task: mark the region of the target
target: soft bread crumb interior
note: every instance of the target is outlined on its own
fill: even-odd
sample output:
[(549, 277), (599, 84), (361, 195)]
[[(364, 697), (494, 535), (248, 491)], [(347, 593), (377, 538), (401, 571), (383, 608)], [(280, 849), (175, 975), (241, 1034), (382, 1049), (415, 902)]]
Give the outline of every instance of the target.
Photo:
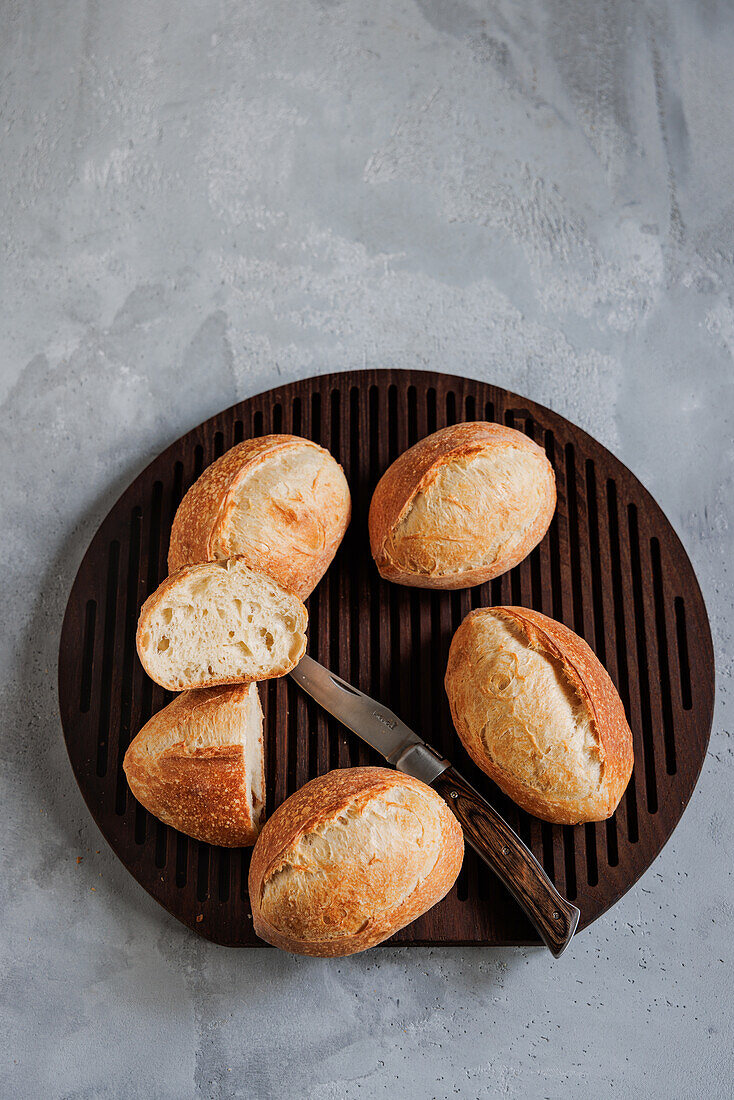
[(386, 542), (385, 553), (407, 572), (440, 576), (464, 572), (494, 563), (498, 558), (512, 553), (521, 543), (527, 531), (536, 521), (546, 502), (548, 491), (548, 473), (544, 455), (507, 445), (488, 448), (471, 457), (451, 460), (440, 466), (435, 478), (425, 489), (418, 492)]
[(473, 656), (471, 682), (460, 686), (463, 717), (467, 724), (481, 731), (481, 739), (490, 758), (505, 772), (535, 790), (560, 798), (583, 799), (593, 795), (599, 788), (603, 775), (598, 734), (586, 702), (578, 695), (559, 661), (546, 652), (534, 647), (515, 624), (490, 611), (471, 620), (475, 632), (471, 640)]
[(182, 575), (178, 582), (171, 585), (149, 614), (141, 642), (152, 676), (159, 672), (162, 682), (184, 689), (223, 679), (255, 680), (266, 677), (282, 667), (291, 667), (300, 657), (305, 647), (303, 609), (298, 601), (263, 574), (250, 569), (240, 561), (232, 560), (207, 564)]
[(437, 808), (418, 791), (398, 786), (348, 806), (313, 830), (302, 835), (284, 852), (263, 883), (261, 907), (264, 918), (275, 928), (299, 939), (318, 942), (357, 934), (374, 921), (400, 907), (432, 872), (441, 854), (442, 828)]
[(243, 476), (232, 489), (233, 505), (228, 508), (214, 551), (215, 556), (224, 557), (238, 553), (255, 553), (265, 557), (287, 586), (297, 588), (296, 580), (334, 539), (334, 528), (340, 528), (349, 506), (349, 489), (343, 472), (331, 454), (305, 443), (279, 448), (267, 455)]
[(243, 743), (248, 792), (248, 802), (252, 821), (255, 828), (259, 829), (261, 817), (264, 809), (264, 758), (263, 735), (263, 716), (256, 682), (249, 685), (249, 704), (245, 717), (243, 732)]

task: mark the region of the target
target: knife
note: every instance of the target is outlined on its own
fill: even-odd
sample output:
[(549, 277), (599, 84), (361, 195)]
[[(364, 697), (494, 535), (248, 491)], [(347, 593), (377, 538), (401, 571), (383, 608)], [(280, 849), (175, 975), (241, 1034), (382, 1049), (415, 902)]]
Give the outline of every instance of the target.
[(438, 754), (389, 709), (340, 678), (308, 656), (304, 656), (290, 674), (299, 686), (327, 711), (360, 737), (399, 770), (431, 786), (444, 798), (462, 826), (466, 840), (503, 883), (526, 914), (553, 955), (558, 958), (570, 943), (578, 924), (581, 911), (558, 892), (535, 857), (515, 832), (483, 797), (449, 762)]

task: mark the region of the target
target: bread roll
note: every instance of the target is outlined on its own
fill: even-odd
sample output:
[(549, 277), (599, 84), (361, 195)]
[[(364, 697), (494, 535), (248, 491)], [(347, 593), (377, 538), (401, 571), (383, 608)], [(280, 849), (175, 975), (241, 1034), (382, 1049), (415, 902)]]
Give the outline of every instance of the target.
[(169, 576), (148, 599), (141, 610), (136, 639), (139, 657), (148, 675), (160, 685), (172, 691), (268, 679), (283, 675), (293, 668), (305, 651), (307, 612), (300, 600), (269, 577), (250, 568), (242, 557), (188, 566)]
[(270, 435), (239, 443), (208, 467), (186, 494), (176, 514), (172, 528), (168, 561), (169, 573), (189, 564), (239, 555), (305, 600), (320, 580), (332, 560), (348, 526), (350, 515), (350, 492), (342, 469), (329, 452), (310, 441), (292, 435)]
[(372, 767), (335, 770), (311, 781), (289, 798), (266, 823), (254, 849), (249, 877), (249, 890), (255, 931), (261, 938), (282, 949), (304, 955), (346, 956), (379, 944), (443, 899), (457, 878), (463, 858), (463, 836), (459, 824), (440, 796), (425, 784), (396, 771)]
[(469, 755), (519, 806), (538, 817), (559, 824), (604, 820), (613, 814), (629, 781), (633, 764), (632, 737), (621, 700), (607, 672), (584, 640), (560, 623), (528, 608), (494, 607), (474, 610), (465, 618), (451, 640), (445, 683), (455, 726)]
[(230, 847), (252, 845), (258, 835), (264, 799), (263, 720), (257, 684), (239, 685), (184, 692), (148, 721), (129, 745), (123, 765), (131, 791), (143, 806), (163, 822), (200, 841)]
[(372, 553), (381, 576), (390, 581), (423, 588), (456, 589), (477, 585), (500, 575), (519, 563), (541, 541), (552, 519), (556, 501), (554, 472), (543, 450), (521, 432), (492, 423), (470, 422), (448, 427), (425, 438), (404, 453), (385, 471), (373, 494), (369, 515), (369, 532)]

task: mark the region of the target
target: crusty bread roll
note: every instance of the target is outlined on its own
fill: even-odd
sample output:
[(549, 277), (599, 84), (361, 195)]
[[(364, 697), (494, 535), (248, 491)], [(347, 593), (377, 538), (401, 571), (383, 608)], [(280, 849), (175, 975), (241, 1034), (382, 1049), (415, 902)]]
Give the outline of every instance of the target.
[(305, 651), (307, 612), (300, 600), (269, 577), (250, 568), (241, 556), (229, 559), (189, 566), (169, 576), (148, 599), (141, 609), (136, 638), (138, 654), (147, 674), (160, 685), (172, 691), (268, 679), (283, 675), (293, 668)]
[(463, 858), (463, 836), (459, 824), (440, 796), (425, 784), (396, 771), (372, 767), (336, 770), (312, 780), (288, 799), (265, 824), (253, 852), (248, 884), (255, 931), (261, 938), (282, 949), (304, 955), (346, 956), (379, 944), (443, 899), (457, 878)]
[(552, 519), (556, 501), (555, 475), (544, 451), (520, 431), (487, 422), (466, 422), (440, 430), (408, 449), (387, 469), (375, 488), (369, 512), (369, 531), (372, 554), (382, 578), (415, 587), (453, 589), (474, 586), (498, 576), (518, 564), (541, 541)]
[(168, 560), (169, 573), (189, 564), (237, 555), (244, 556), (249, 565), (267, 573), (304, 600), (314, 589), (332, 560), (348, 526), (350, 515), (350, 492), (342, 469), (329, 452), (309, 440), (289, 435), (270, 435), (239, 443), (207, 468), (185, 495), (173, 522)]
[(445, 683), (455, 727), (470, 756), (520, 807), (545, 820), (562, 824), (603, 820), (613, 814), (630, 779), (633, 763), (632, 737), (621, 700), (608, 674), (584, 640), (562, 624), (531, 609), (515, 607), (494, 607), (472, 610), (457, 629), (450, 647)]
[(254, 844), (259, 831), (264, 798), (263, 717), (256, 683), (186, 691), (148, 721), (130, 744), (122, 764), (132, 793), (144, 807), (162, 821), (198, 840), (217, 845), (236, 847)]

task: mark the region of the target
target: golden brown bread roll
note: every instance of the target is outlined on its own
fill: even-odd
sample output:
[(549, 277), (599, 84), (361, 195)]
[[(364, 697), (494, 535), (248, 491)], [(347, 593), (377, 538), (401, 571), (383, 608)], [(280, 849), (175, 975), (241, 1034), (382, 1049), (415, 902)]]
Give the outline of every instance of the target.
[(172, 573), (188, 564), (242, 555), (252, 567), (265, 572), (305, 600), (331, 563), (348, 525), (350, 516), (350, 493), (342, 468), (328, 451), (301, 437), (279, 434), (248, 440), (233, 447), (204, 471), (185, 496), (174, 518), (167, 566)]
[(467, 752), (510, 798), (528, 812), (547, 821), (564, 824), (602, 820), (614, 814), (634, 767), (632, 737), (621, 700), (608, 674), (584, 640), (562, 624), (531, 609), (515, 607), (493, 607), (474, 610), (463, 620), (451, 643), (445, 682), (454, 723)]
[(264, 940), (285, 950), (305, 955), (346, 956), (380, 943), (435, 905), (450, 889), (458, 876), (463, 856), (463, 836), (459, 824), (440, 796), (427, 785), (398, 772), (376, 767), (338, 769), (311, 781), (289, 798), (265, 824), (253, 852), (248, 884), (255, 932)]
[(230, 847), (252, 845), (258, 835), (264, 798), (264, 773), (262, 731), (263, 717), (256, 683), (245, 685), (186, 691), (150, 719), (133, 740), (126, 752), (123, 765), (132, 793), (143, 806), (163, 822), (200, 841)]
[(502, 574), (520, 562), (541, 541), (552, 519), (556, 501), (555, 476), (544, 451), (520, 431), (487, 422), (468, 422), (445, 428), (427, 437), (402, 454), (385, 472), (374, 491), (369, 513), (369, 531), (372, 554), (382, 578), (416, 587), (452, 589), (474, 586)]
[(142, 607), (136, 637), (138, 655), (148, 675), (163, 687), (173, 691), (263, 680), (283, 675), (296, 665), (305, 651), (307, 612), (301, 601), (267, 575), (250, 568), (243, 557), (185, 567), (164, 580)]

